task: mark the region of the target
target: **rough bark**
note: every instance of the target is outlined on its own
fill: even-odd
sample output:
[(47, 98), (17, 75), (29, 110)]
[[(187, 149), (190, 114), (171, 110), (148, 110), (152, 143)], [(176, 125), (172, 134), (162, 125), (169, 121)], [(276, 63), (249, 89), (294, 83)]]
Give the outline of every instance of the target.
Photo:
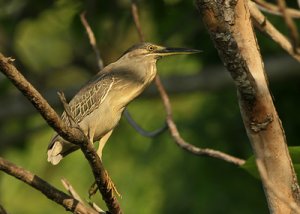
[[(203, 21), (206, 26), (223, 62), (233, 79), (238, 91), (238, 100), (245, 127), (255, 155), (257, 159), (261, 160), (265, 167), (269, 181), (283, 194), (288, 201), (299, 203), (299, 188), (291, 160), (288, 152), (284, 130), (273, 103), (268, 86), (263, 64), (252, 25), (247, 0), (214, 0), (198, 0), (197, 5), (199, 10), (202, 15)], [(291, 206), (276, 197), (272, 194), (272, 190), (268, 189), (264, 181), (263, 182), (264, 188), (269, 207), (271, 213), (292, 213)]]

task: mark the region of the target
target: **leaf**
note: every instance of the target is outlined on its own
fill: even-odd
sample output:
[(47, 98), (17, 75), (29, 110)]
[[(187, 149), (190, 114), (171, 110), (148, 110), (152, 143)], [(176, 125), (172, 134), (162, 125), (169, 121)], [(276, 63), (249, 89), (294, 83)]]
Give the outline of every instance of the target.
[[(293, 147), (288, 147), (289, 152), (292, 160), (295, 171), (299, 180), (300, 176), (300, 146), (295, 146)], [(260, 179), (260, 177), (257, 168), (254, 155), (253, 155), (240, 167), (243, 169), (255, 178)]]
[(255, 161), (255, 158), (253, 154), (251, 157), (247, 159), (247, 161), (240, 167), (243, 169), (247, 172), (254, 177), (258, 179), (260, 179), (260, 178), (257, 168)]

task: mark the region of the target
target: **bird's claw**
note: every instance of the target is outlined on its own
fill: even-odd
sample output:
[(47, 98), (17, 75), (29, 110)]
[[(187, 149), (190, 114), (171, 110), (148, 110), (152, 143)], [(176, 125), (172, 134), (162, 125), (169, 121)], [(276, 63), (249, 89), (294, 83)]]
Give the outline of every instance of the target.
[[(111, 179), (108, 175), (107, 171), (105, 171), (106, 176), (108, 180), (108, 189), (111, 189), (118, 197), (122, 198), (122, 196), (118, 191), (115, 185)], [(96, 182), (95, 180), (89, 189), (88, 194), (89, 194), (89, 198), (90, 198), (94, 195), (95, 195), (98, 190), (98, 187)]]

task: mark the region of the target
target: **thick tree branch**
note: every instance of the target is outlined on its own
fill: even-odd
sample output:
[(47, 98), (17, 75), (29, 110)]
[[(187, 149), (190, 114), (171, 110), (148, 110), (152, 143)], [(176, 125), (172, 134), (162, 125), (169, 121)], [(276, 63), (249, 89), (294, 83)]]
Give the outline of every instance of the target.
[(265, 167), (260, 159), (256, 159), (256, 164), (260, 174), (261, 179), (263, 180), (267, 187), (274, 195), (274, 196), (278, 198), (282, 201), (288, 206), (292, 209), (293, 213), (295, 213), (300, 214), (300, 207), (293, 201), (289, 201), (284, 194), (276, 188), (273, 183), (269, 180), (266, 168)]
[(115, 196), (113, 195), (111, 186), (109, 184), (109, 179), (100, 159), (95, 150), (93, 146), (86, 138), (79, 129), (69, 127), (64, 124), (60, 118), (56, 113), (46, 101), (39, 93), (24, 77), (12, 64), (12, 60), (10, 58), (6, 58), (0, 53), (0, 71), (6, 75), (13, 83), (32, 103), (50, 126), (65, 139), (79, 146), (84, 154), (90, 165), (92, 169), (96, 182), (104, 200), (108, 208), (111, 213), (116, 214), (122, 213), (118, 202)]
[(48, 198), (53, 201), (63, 206), (67, 210), (79, 214), (98, 214), (98, 212), (91, 208), (86, 206), (77, 200), (63, 192), (57, 189), (39, 177), (28, 171), (0, 157), (0, 170), (20, 180), (38, 190)]
[[(299, 204), (300, 194), (296, 175), (287, 149), (286, 140), (283, 128), (273, 103), (272, 97), (270, 94), (263, 64), (250, 18), (249, 4), (247, 0), (235, 0), (215, 1), (197, 0), (197, 5), (202, 17), (203, 21), (206, 26), (224, 64), (231, 75), (236, 85), (238, 92), (238, 99), (243, 120), (249, 138), (256, 158), (262, 160), (265, 166), (269, 180), (289, 201)], [(262, 180), (269, 207), (271, 213), (278, 213), (283, 214), (292, 212), (291, 207), (273, 195), (273, 191), (269, 189), (267, 184)]]

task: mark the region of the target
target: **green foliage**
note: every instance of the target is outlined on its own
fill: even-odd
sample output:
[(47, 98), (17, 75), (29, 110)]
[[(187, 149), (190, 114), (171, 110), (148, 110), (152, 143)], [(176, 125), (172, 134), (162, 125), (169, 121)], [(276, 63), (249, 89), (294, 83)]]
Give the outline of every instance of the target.
[(72, 55), (72, 44), (69, 42), (71, 37), (69, 27), (75, 15), (78, 14), (78, 6), (75, 4), (63, 4), (63, 1), (58, 1), (56, 5), (40, 14), (37, 19), (24, 21), (19, 23), (16, 31), (15, 48), (20, 58), (26, 65), (31, 67), (32, 71), (40, 72), (47, 69), (64, 65), (70, 63)]
[(259, 173), (257, 169), (256, 162), (255, 163), (255, 158), (254, 156), (250, 156), (252, 157), (248, 158), (246, 162), (240, 167), (249, 173), (254, 177), (258, 179), (260, 178)]

